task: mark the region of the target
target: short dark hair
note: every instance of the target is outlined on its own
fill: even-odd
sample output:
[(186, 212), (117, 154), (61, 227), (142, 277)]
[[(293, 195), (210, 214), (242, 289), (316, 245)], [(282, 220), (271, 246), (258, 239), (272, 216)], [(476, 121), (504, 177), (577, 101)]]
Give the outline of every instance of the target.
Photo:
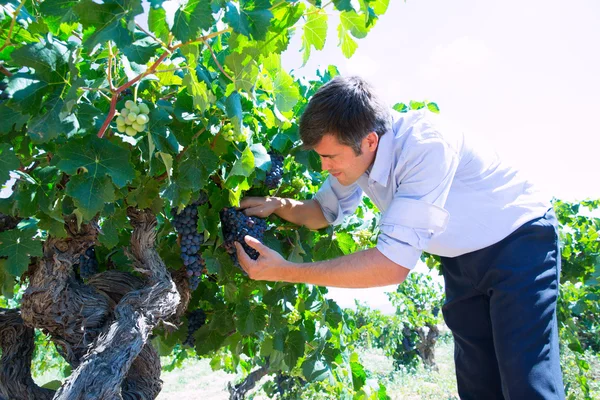
[(330, 134), (334, 135), (340, 143), (351, 147), (357, 155), (361, 155), (361, 141), (371, 132), (376, 132), (380, 137), (391, 128), (391, 113), (388, 107), (381, 102), (370, 84), (358, 76), (343, 77), (338, 76), (320, 88), (310, 100), (300, 119), (299, 132), (305, 148), (313, 149), (325, 135)]

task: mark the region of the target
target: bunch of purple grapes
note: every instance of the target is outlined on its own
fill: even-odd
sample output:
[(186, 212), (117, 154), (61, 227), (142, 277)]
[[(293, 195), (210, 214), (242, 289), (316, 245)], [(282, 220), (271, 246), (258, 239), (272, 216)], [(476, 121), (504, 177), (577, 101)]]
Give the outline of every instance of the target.
[(90, 246), (85, 252), (85, 254), (81, 254), (78, 266), (79, 266), (80, 278), (87, 279), (99, 272), (98, 271), (98, 263), (96, 257), (95, 250), (95, 246)]
[(271, 159), (271, 167), (267, 173), (265, 181), (265, 186), (269, 189), (276, 189), (280, 184), (282, 179), (283, 171), (283, 164), (284, 156), (280, 155), (273, 152), (269, 152)]
[(257, 217), (251, 217), (247, 216), (241, 211), (239, 211), (234, 208), (224, 208), (220, 213), (220, 217), (222, 225), (222, 230), (224, 238), (224, 245), (227, 251), (231, 254), (235, 264), (238, 265), (236, 253), (235, 242), (239, 242), (250, 257), (255, 260), (259, 257), (259, 253), (247, 244), (244, 239), (244, 236), (249, 235), (261, 241), (263, 240), (267, 225), (265, 220)]
[(193, 346), (195, 341), (194, 334), (199, 329), (205, 324), (206, 320), (206, 314), (202, 309), (198, 309), (191, 311), (188, 315), (188, 330), (187, 337), (184, 343), (188, 345)]
[(181, 213), (177, 214), (176, 209), (172, 209), (173, 219), (173, 224), (176, 230), (181, 236), (180, 247), (183, 264), (186, 266), (187, 274), (190, 280), (190, 286), (192, 290), (196, 289), (199, 283), (202, 272), (205, 266), (205, 262), (200, 253), (200, 248), (204, 240), (204, 234), (197, 232), (198, 216), (198, 206), (206, 203), (207, 199), (206, 195), (202, 193), (201, 197), (196, 201), (190, 204), (183, 209)]

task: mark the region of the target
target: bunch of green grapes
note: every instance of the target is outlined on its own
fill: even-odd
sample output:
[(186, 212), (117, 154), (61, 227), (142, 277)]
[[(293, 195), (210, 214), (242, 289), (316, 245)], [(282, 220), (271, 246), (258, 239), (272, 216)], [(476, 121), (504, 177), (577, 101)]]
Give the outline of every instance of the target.
[(250, 128), (248, 127), (242, 127), (240, 133), (236, 134), (234, 128), (232, 124), (228, 124), (224, 126), (221, 131), (221, 134), (226, 141), (233, 142), (242, 142), (247, 141), (251, 133)]
[(142, 132), (146, 129), (149, 118), (148, 116), (149, 112), (149, 107), (143, 103), (136, 104), (133, 100), (127, 100), (125, 103), (125, 108), (121, 109), (120, 113), (116, 114), (117, 130), (122, 133), (125, 133), (130, 136), (135, 136), (138, 132)]

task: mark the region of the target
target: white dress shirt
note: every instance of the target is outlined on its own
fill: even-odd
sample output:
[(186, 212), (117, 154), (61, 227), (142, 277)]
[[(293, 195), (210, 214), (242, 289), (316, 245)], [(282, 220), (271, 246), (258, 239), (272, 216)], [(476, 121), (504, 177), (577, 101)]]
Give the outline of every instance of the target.
[(392, 129), (381, 136), (375, 160), (371, 169), (361, 176), (357, 182), (348, 186), (341, 185), (335, 177), (329, 176), (314, 197), (318, 202), (328, 222), (334, 225), (341, 223), (344, 217), (354, 213), (364, 193), (375, 203), (382, 213), (377, 247), (387, 258), (408, 269), (415, 267), (423, 251), (442, 256), (454, 257), (484, 248), (500, 241), (526, 222), (544, 215), (551, 206), (548, 198), (536, 190), (532, 184), (521, 177), (516, 169), (502, 163), (494, 152), (483, 146), (474, 146), (463, 133), (445, 124), (442, 117), (425, 109), (400, 114), (394, 112)]

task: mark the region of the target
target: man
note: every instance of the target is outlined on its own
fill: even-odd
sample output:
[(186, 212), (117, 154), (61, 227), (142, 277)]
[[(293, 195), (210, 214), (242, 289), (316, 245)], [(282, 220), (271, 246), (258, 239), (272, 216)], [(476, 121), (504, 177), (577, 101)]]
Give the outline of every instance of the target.
[(338, 77), (322, 87), (311, 99), (300, 121), (300, 134), (305, 146), (317, 152), (329, 176), (312, 200), (302, 201), (277, 198), (246, 198), (240, 203), (246, 214), (264, 217), (275, 214), (288, 221), (315, 229), (339, 223), (356, 209), (364, 191), (382, 211), (377, 247), (332, 260), (303, 264), (291, 263), (253, 238), (246, 236), (246, 242), (261, 254), (254, 262), (237, 246), (240, 263), (252, 279), (308, 283), (325, 286), (370, 287), (401, 283), (418, 261), (423, 250), (441, 256), (446, 294), (443, 316), (455, 339), (455, 361), (459, 395), (463, 399), (564, 399), (564, 394), (559, 359), (556, 314), (559, 274), (559, 259), (557, 223), (550, 205), (517, 171), (501, 163), (495, 155), (474, 147), (462, 134), (442, 124), (438, 117), (425, 109), (392, 116), (366, 82), (356, 77)]

